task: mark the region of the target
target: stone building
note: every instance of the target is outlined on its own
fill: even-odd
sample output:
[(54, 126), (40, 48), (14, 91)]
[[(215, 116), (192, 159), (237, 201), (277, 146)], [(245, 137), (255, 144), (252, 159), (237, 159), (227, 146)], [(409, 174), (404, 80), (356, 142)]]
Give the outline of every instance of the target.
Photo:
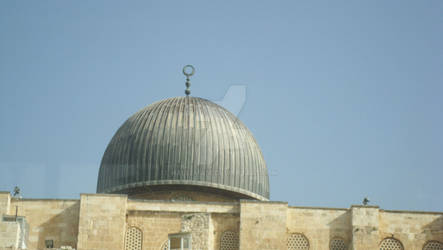
[(118, 130), (110, 142), (104, 154), (99, 171), (96, 194), (81, 194), (79, 199), (17, 199), (8, 192), (0, 192), (0, 249), (52, 249), (105, 250), (165, 250), (170, 249), (219, 250), (251, 249), (282, 250), (342, 250), (346, 249), (365, 250), (379, 249), (390, 250), (443, 250), (443, 212), (395, 211), (383, 210), (376, 206), (352, 206), (348, 208), (299, 207), (289, 206), (287, 202), (269, 201), (269, 184), (267, 168), (258, 144), (249, 130), (239, 119), (224, 108), (208, 100), (190, 96), (187, 89), (186, 96), (166, 99), (147, 106), (130, 117)]

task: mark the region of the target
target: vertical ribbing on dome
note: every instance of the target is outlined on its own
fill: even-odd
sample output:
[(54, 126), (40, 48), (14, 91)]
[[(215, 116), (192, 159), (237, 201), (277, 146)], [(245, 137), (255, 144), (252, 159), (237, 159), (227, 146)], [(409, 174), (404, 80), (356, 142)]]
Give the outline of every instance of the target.
[(187, 96), (167, 99), (148, 106), (131, 116), (118, 130), (109, 144), (104, 154), (100, 168), (97, 186), (97, 192), (114, 193), (138, 187), (154, 185), (189, 185), (210, 187), (239, 193), (253, 198), (266, 200), (269, 196), (269, 184), (266, 166), (261, 152), (258, 145), (250, 132), (239, 119), (222, 107), (205, 99)]

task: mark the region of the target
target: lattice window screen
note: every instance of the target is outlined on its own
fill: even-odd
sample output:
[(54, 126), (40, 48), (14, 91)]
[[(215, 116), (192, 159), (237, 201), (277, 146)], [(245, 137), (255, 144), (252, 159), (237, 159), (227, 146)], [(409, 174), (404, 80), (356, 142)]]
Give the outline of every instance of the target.
[(387, 238), (383, 240), (380, 245), (380, 250), (404, 250), (403, 246), (402, 246), (401, 242), (393, 238)]
[(161, 250), (168, 250), (169, 245), (169, 241), (168, 240), (162, 245)]
[(131, 227), (126, 230), (125, 246), (125, 250), (142, 250), (142, 231), (139, 229), (135, 227)]
[(443, 250), (443, 243), (436, 241), (432, 241), (427, 243), (426, 244), (423, 249), (424, 250)]
[(291, 234), (288, 238), (287, 244), (288, 250), (308, 250), (309, 248), (309, 242), (307, 238), (304, 235), (296, 233), (297, 234)]
[(221, 238), (220, 246), (220, 250), (238, 250), (239, 248), (239, 238), (237, 232), (227, 231), (225, 232), (224, 232)]
[(333, 250), (346, 250), (347, 248), (346, 244), (344, 240), (340, 238), (335, 238), (331, 240), (330, 245), (330, 249)]

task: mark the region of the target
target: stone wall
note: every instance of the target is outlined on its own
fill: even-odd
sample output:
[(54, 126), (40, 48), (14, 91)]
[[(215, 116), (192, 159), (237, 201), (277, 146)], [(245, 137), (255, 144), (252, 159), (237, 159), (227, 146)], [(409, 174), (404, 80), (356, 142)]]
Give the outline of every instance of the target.
[[(385, 238), (396, 238), (408, 250), (421, 250), (428, 241), (443, 241), (443, 213), (380, 210), (377, 206), (353, 206), (349, 209), (318, 208), (312, 207), (289, 207), (285, 202), (267, 202), (244, 200), (237, 202), (170, 201), (150, 200), (133, 200), (124, 195), (90, 194), (82, 194), (80, 200), (61, 200), (11, 199), (9, 193), (0, 193), (0, 209), (11, 216), (15, 215), (15, 207), (18, 207), (18, 215), (24, 217), (29, 225), (28, 249), (45, 249), (45, 240), (50, 239), (54, 241), (56, 247), (71, 246), (80, 250), (124, 250), (126, 228), (137, 227), (142, 234), (142, 250), (159, 250), (168, 239), (168, 235), (183, 232), (190, 232), (193, 238), (194, 249), (220, 250), (222, 234), (229, 231), (231, 240), (236, 237), (242, 250), (255, 249), (288, 249), (287, 245), (288, 235), (300, 234), (307, 238), (311, 250), (328, 250), (332, 239), (341, 239), (351, 249), (357, 250), (378, 249), (381, 241)], [(0, 245), (4, 247), (16, 231), (11, 225), (0, 225)]]
[(212, 243), (213, 249), (220, 249), (220, 243), (222, 235), (226, 232), (234, 232), (239, 238), (240, 226), (240, 218), (239, 213), (215, 213), (211, 214), (212, 219), (213, 231), (213, 239)]
[(143, 243), (142, 245), (144, 250), (153, 249), (160, 250), (163, 245), (168, 239), (168, 234), (179, 233), (181, 229), (181, 217), (184, 213), (172, 212), (164, 212), (150, 211), (147, 210), (143, 211), (128, 211), (127, 227), (136, 227), (143, 231)]
[(287, 208), (287, 203), (279, 202), (265, 202), (241, 200), (240, 203), (240, 249), (268, 250), (273, 249), (286, 249), (286, 238)]
[(160, 249), (167, 240), (169, 234), (184, 232), (190, 232), (193, 239), (193, 249), (219, 249), (214, 247), (214, 242), (219, 242), (221, 233), (228, 229), (238, 231), (239, 214), (239, 206), (238, 202), (209, 202), (175, 201), (128, 200), (127, 211), (127, 227), (136, 227), (142, 230), (143, 234), (143, 249)]
[[(400, 240), (406, 249), (422, 249), (424, 244), (431, 240), (443, 242), (443, 213), (384, 211), (375, 206), (353, 206), (349, 209), (322, 208), (310, 207), (288, 207), (286, 203), (280, 202), (265, 202), (242, 200), (240, 204), (236, 202), (224, 203), (215, 202), (161, 201), (130, 200), (128, 204), (128, 210), (132, 210), (127, 223), (132, 224), (136, 216), (140, 221), (139, 225), (152, 225), (151, 229), (143, 229), (149, 235), (154, 235), (144, 238), (144, 249), (158, 249), (167, 239), (167, 234), (187, 231), (195, 233), (202, 229), (212, 232), (213, 237), (208, 239), (209, 244), (207, 249), (220, 249), (220, 241), (223, 233), (227, 231), (239, 233), (240, 249), (287, 249), (287, 237), (292, 234), (301, 234), (308, 238), (310, 249), (321, 250), (328, 250), (332, 240), (342, 240), (349, 249), (379, 249), (380, 242), (386, 237), (393, 237)], [(210, 214), (210, 220), (202, 220), (210, 224), (202, 223), (201, 227), (186, 226), (185, 216), (202, 215)]]
[(11, 194), (8, 192), (0, 192), (0, 216), (4, 214), (9, 214), (11, 198)]
[(18, 210), (18, 215), (25, 217), (29, 226), (28, 249), (45, 249), (45, 240), (53, 240), (55, 247), (66, 246), (70, 246), (75, 247), (77, 243), (78, 226), (79, 216), (79, 210), (80, 204), (78, 200), (66, 200), (22, 199), (12, 199), (9, 214), (13, 215), (17, 206)]
[(410, 211), (388, 211), (380, 210), (379, 215), (380, 220), (379, 224), (380, 240), (389, 237), (395, 238), (401, 241), (405, 249), (422, 249), (426, 242), (431, 241), (438, 241), (443, 242), (443, 213), (412, 212)]
[(239, 213), (240, 207), (238, 202), (202, 202), (180, 201), (168, 201), (134, 200), (128, 200), (127, 211), (152, 211), (175, 212), (197, 212), (220, 213)]
[(287, 235), (299, 233), (303, 235), (309, 240), (310, 249), (316, 249), (320, 250), (325, 249), (329, 249), (329, 243), (331, 239), (340, 238), (348, 245), (350, 244), (352, 238), (351, 217), (350, 211), (346, 209), (318, 208), (298, 207), (289, 207), (287, 211)]
[(351, 206), (352, 230), (353, 233), (352, 238), (352, 249), (378, 249), (380, 240), (379, 231), (379, 208), (375, 206)]
[(20, 234), (21, 232), (19, 223), (14, 221), (0, 221), (0, 249), (16, 249), (16, 246), (17, 248), (19, 244)]
[(78, 237), (78, 242), (77, 246), (78, 250), (119, 250), (123, 249), (124, 243), (124, 236), (126, 228), (126, 214), (127, 196), (123, 195), (88, 194), (81, 194), (80, 207), (80, 213)]

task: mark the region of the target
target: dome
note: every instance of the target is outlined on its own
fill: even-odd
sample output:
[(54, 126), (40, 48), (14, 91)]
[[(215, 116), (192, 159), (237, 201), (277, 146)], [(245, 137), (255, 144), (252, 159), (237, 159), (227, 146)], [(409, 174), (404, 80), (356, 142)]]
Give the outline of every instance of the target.
[(251, 132), (237, 117), (222, 107), (210, 101), (200, 98), (187, 96), (166, 99), (147, 106), (129, 118), (118, 130), (109, 144), (103, 156), (99, 172), (97, 188), (97, 193), (124, 193), (129, 194), (133, 190), (151, 190), (155, 187), (164, 186), (178, 188), (191, 187), (233, 194), (239, 197), (265, 200), (269, 199), (269, 184), (267, 168), (260, 149)]

